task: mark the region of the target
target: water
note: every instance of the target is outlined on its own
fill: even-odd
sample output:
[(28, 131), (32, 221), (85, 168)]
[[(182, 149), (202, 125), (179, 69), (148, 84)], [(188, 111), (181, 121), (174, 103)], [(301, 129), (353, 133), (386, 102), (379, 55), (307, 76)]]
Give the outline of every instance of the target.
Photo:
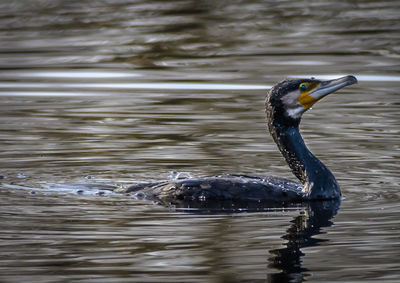
[[(0, 281), (5, 282), (283, 282), (370, 282), (375, 281), (396, 282), (400, 280), (399, 132), (400, 42), (399, 23), (400, 5), (395, 1), (204, 1), (1, 1), (0, 6), (0, 174)], [(284, 77), (310, 76), (326, 79), (348, 74), (356, 75), (360, 84), (346, 88), (316, 104), (312, 110), (304, 115), (302, 133), (311, 150), (329, 166), (339, 182), (345, 197), (339, 208), (329, 204), (237, 213), (214, 214), (163, 207), (127, 196), (86, 191), (49, 189), (53, 184), (94, 183), (124, 186), (134, 181), (167, 179), (176, 172), (195, 176), (225, 172), (267, 174), (293, 178), (266, 130), (263, 105), (266, 89)]]

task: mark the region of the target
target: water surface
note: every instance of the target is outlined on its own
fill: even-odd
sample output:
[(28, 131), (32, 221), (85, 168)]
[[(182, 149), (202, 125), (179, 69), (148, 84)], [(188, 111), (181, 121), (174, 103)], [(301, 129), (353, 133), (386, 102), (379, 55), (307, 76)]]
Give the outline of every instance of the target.
[[(0, 182), (0, 281), (5, 282), (283, 282), (370, 282), (375, 281), (396, 282), (400, 280), (399, 132), (400, 42), (399, 1), (228, 1), (12, 1), (0, 3)], [(360, 84), (346, 88), (316, 104), (304, 117), (301, 129), (308, 146), (334, 173), (345, 197), (340, 206), (328, 204), (236, 213), (211, 214), (164, 207), (123, 195), (99, 194), (97, 190), (49, 189), (53, 184), (94, 183), (124, 186), (136, 181), (168, 179), (172, 171), (187, 172), (195, 176), (222, 173), (268, 174), (294, 179), (266, 129), (263, 106), (267, 88), (287, 77), (314, 77), (328, 79), (348, 74), (356, 75)]]

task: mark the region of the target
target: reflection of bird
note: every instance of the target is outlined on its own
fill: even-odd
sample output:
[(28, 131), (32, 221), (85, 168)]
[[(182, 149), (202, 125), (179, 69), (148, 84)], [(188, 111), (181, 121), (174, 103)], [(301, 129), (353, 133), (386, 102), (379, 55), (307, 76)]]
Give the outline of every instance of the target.
[(296, 202), (319, 199), (337, 199), (341, 195), (339, 187), (331, 171), (308, 150), (299, 132), (299, 124), (303, 113), (309, 109), (316, 102), (325, 96), (345, 86), (357, 83), (355, 76), (347, 76), (327, 81), (321, 81), (313, 78), (288, 80), (283, 81), (274, 86), (269, 92), (266, 99), (266, 111), (269, 130), (280, 151), (285, 158), (294, 175), (302, 182), (299, 183), (282, 178), (227, 174), (196, 178), (187, 178), (154, 183), (140, 184), (132, 186), (125, 192), (135, 192), (147, 198), (159, 199), (165, 201), (195, 200), (204, 201), (219, 201), (224, 200), (241, 201)]
[(323, 242), (330, 241), (327, 239), (315, 238), (314, 236), (322, 233), (320, 229), (333, 225), (332, 218), (336, 215), (340, 205), (340, 200), (310, 202), (305, 208), (307, 213), (301, 214), (291, 221), (291, 225), (283, 237), (286, 241), (283, 247), (276, 249), (270, 250), (269, 265), (279, 271), (268, 274), (268, 282), (305, 282), (308, 275), (308, 270), (307, 266), (303, 264), (302, 258), (305, 254), (303, 248), (319, 246)]

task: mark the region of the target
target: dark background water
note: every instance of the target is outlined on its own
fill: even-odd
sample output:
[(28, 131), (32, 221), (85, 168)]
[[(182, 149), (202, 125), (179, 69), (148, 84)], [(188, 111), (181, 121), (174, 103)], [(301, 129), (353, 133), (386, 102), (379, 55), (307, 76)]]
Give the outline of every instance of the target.
[[(317, 282), (398, 282), (400, 278), (399, 110), (400, 64), (400, 5), (398, 1), (35, 1), (0, 2), (0, 176), (0, 281), (6, 282), (283, 282), (287, 280)], [(198, 175), (226, 172), (267, 174), (293, 178), (266, 129), (263, 105), (267, 89), (276, 82), (290, 76), (332, 78), (347, 74), (358, 76), (359, 84), (342, 90), (320, 102), (303, 117), (302, 132), (309, 147), (334, 172), (345, 197), (339, 210), (315, 207), (269, 210), (256, 213), (196, 214), (178, 211), (122, 195), (99, 196), (89, 191), (77, 195), (75, 187), (55, 190), (48, 187), (55, 183), (95, 182), (123, 186), (138, 180), (157, 180), (169, 178), (171, 170)]]

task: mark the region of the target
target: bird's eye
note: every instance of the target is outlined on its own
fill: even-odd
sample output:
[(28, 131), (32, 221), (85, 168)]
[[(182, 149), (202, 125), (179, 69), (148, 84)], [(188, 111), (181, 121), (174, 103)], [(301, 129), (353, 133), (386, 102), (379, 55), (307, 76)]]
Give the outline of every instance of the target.
[(299, 88), (300, 88), (301, 91), (303, 91), (307, 90), (307, 86), (305, 84), (301, 84)]

